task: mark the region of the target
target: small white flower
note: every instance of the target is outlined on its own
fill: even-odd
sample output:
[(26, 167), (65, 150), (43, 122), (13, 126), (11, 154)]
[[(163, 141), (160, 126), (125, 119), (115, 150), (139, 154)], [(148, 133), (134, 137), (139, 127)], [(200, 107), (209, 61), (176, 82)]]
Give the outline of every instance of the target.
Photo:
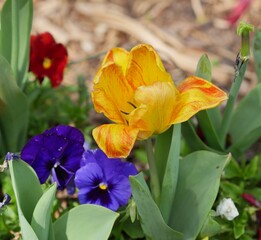
[(225, 218), (230, 221), (232, 220), (239, 215), (239, 213), (234, 203), (231, 198), (226, 198), (222, 199), (217, 207), (216, 212), (216, 216), (222, 216), (220, 217)]

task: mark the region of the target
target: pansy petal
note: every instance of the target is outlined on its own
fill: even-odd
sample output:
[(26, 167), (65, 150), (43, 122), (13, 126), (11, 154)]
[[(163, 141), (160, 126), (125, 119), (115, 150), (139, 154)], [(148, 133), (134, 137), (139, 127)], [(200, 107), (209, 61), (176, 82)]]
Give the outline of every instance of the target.
[(139, 139), (145, 139), (149, 137), (155, 133), (160, 133), (164, 131), (171, 126), (170, 121), (171, 115), (174, 103), (178, 92), (176, 88), (173, 83), (169, 82), (157, 82), (152, 85), (148, 86), (143, 86), (139, 87), (135, 93), (135, 103), (140, 106), (131, 113), (129, 119), (129, 126), (140, 129)]
[(85, 166), (87, 164), (92, 162), (96, 162), (95, 157), (94, 155), (96, 150), (95, 150), (90, 149), (86, 150), (83, 154), (81, 162), (81, 167)]
[(81, 131), (78, 129), (77, 128), (65, 125), (59, 125), (55, 127), (46, 131), (47, 134), (55, 133), (64, 137), (68, 140), (76, 141), (81, 143), (82, 145), (84, 142), (84, 137)]
[(70, 179), (74, 177), (74, 173), (69, 171), (65, 169), (60, 165), (52, 169), (52, 175), (53, 181), (57, 183), (57, 189), (63, 190), (66, 186), (69, 183)]
[(97, 74), (94, 80), (94, 85), (92, 93), (92, 98), (96, 112), (103, 113), (106, 117), (117, 123), (125, 123), (124, 116), (122, 112), (129, 112), (133, 110), (132, 106), (127, 102), (133, 97), (134, 91), (128, 84), (125, 79), (122, 68), (113, 63), (106, 67), (102, 68)]
[(177, 87), (180, 92), (174, 107), (172, 114), (172, 118), (171, 122), (172, 124), (186, 121), (198, 112), (207, 109), (212, 108), (218, 105), (223, 101), (224, 101), (228, 98), (226, 93), (211, 83), (201, 78), (191, 76), (186, 79)]
[(111, 198), (115, 198), (120, 205), (123, 206), (127, 204), (131, 196), (131, 188), (130, 183), (128, 177), (121, 175), (117, 175), (119, 176), (114, 176), (112, 179), (108, 180), (109, 184), (110, 191), (111, 195)]
[(126, 74), (126, 77), (130, 85), (133, 86), (133, 89), (137, 89), (140, 86), (144, 86), (153, 84), (155, 82), (161, 81), (168, 82), (172, 82), (170, 74), (166, 72), (161, 60), (159, 56), (152, 46), (146, 44), (142, 44), (133, 48), (130, 53), (131, 56), (130, 59)]
[(134, 144), (138, 134), (139, 130), (128, 126), (117, 124), (106, 124), (98, 127), (94, 129), (92, 133), (95, 140), (98, 145), (107, 156), (110, 157), (126, 158), (129, 154)]
[(21, 152), (21, 159), (25, 161), (26, 162), (31, 165), (34, 162), (39, 151), (41, 151), (43, 143), (44, 136), (42, 135), (37, 135), (29, 140), (23, 148)]
[(89, 163), (82, 167), (76, 172), (75, 177), (75, 182), (76, 186), (80, 189), (87, 188), (94, 188), (98, 186), (100, 182), (104, 181), (104, 177), (103, 172), (99, 165), (95, 163), (91, 162), (93, 163)]
[(45, 183), (45, 182), (48, 178), (51, 172), (51, 170), (55, 163), (55, 159), (53, 159), (49, 152), (50, 151), (43, 151), (43, 148), (38, 154), (36, 157), (36, 159), (31, 165), (35, 171), (38, 177), (41, 184)]

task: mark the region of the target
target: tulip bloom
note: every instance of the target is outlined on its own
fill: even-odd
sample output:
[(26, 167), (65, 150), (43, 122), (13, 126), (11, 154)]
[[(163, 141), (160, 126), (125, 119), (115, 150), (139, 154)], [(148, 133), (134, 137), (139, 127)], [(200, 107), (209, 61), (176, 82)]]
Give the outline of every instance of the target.
[(42, 80), (43, 82), (44, 77), (48, 77), (50, 79), (52, 87), (57, 87), (61, 84), (63, 77), (63, 73), (67, 63), (68, 56), (66, 48), (60, 43), (56, 43), (53, 37), (50, 33), (46, 32), (41, 34), (36, 35), (32, 35), (30, 41), (30, 61), (29, 70), (35, 74), (41, 84)]
[(179, 86), (175, 86), (169, 73), (166, 72), (160, 58), (154, 49), (150, 45), (143, 44), (135, 47), (129, 52), (120, 48), (115, 48), (108, 52), (103, 62), (94, 79), (94, 86), (92, 94), (93, 103), (97, 112), (102, 113), (115, 123), (102, 125), (93, 130), (93, 136), (100, 148), (110, 157), (127, 157), (131, 150), (134, 144), (136, 139), (141, 140), (147, 139), (154, 134), (158, 134), (164, 132), (173, 124), (180, 123), (186, 121), (200, 110), (212, 108), (216, 106), (227, 99), (227, 94), (211, 83), (203, 79), (194, 76), (186, 78)]

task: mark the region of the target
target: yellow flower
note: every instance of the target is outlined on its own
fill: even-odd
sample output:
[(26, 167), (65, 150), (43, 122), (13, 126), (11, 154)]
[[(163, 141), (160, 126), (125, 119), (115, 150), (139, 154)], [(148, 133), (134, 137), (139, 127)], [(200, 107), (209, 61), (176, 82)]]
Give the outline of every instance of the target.
[(108, 157), (127, 157), (132, 149), (136, 139), (141, 140), (147, 139), (154, 134), (158, 134), (164, 132), (173, 124), (180, 123), (186, 121), (200, 110), (212, 108), (227, 99), (227, 94), (206, 80), (193, 76), (189, 77), (176, 87), (169, 73), (167, 73), (160, 58), (154, 49), (149, 45), (143, 44), (135, 47), (129, 52), (121, 48), (115, 48), (108, 52), (103, 62), (94, 79), (94, 86), (92, 94), (92, 99), (97, 112), (102, 113), (114, 123), (101, 125), (93, 130), (93, 136), (99, 147), (106, 153)]

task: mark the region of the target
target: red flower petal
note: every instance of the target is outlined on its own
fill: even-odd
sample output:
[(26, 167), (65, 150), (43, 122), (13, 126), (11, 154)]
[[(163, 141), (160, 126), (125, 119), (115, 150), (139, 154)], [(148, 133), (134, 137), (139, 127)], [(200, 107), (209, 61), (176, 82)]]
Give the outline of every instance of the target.
[[(68, 54), (66, 49), (61, 43), (56, 43), (53, 37), (50, 33), (46, 32), (45, 33), (31, 36), (30, 45), (30, 62), (29, 71), (31, 71), (35, 74), (38, 79), (40, 83), (42, 82), (44, 77), (48, 77), (50, 79), (52, 87), (57, 87), (61, 84), (63, 77), (63, 73), (68, 61)], [(44, 64), (44, 62), (47, 58), (50, 63), (47, 68)]]

